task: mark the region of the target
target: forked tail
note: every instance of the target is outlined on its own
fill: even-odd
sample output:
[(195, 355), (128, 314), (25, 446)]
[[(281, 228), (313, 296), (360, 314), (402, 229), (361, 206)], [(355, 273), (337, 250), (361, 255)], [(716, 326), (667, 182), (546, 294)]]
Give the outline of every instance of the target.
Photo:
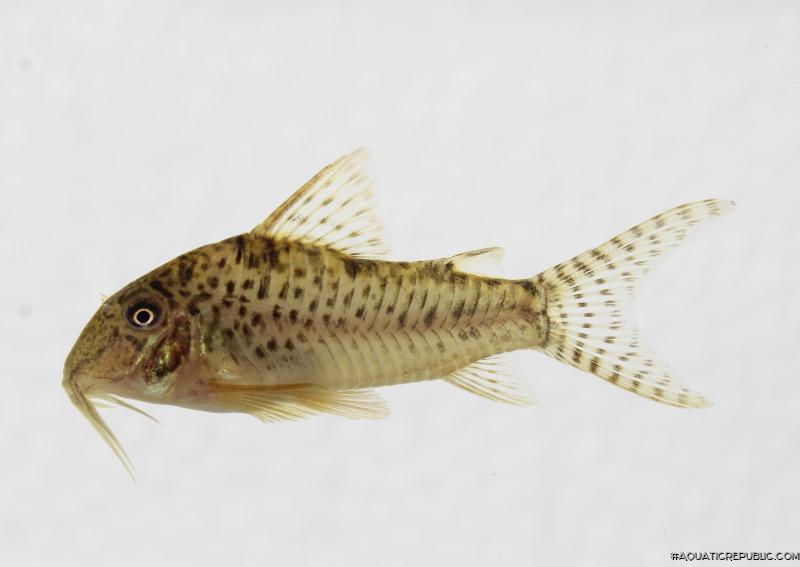
[(670, 405), (682, 407), (704, 407), (710, 405), (707, 399), (672, 378), (667, 368), (641, 341), (637, 325), (631, 314), (632, 298), (644, 277), (666, 252), (681, 245), (700, 223), (730, 211), (734, 202), (719, 200), (705, 200), (678, 206), (629, 229), (599, 246), (542, 272), (535, 279), (545, 291), (549, 329), (546, 342), (540, 349), (558, 360), (594, 374), (629, 391)]

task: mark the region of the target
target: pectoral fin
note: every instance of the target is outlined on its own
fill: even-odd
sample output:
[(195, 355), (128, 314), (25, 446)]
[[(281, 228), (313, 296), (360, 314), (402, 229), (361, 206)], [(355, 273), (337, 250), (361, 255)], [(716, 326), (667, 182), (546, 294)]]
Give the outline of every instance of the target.
[(383, 399), (371, 390), (337, 390), (311, 384), (277, 385), (233, 385), (216, 382), (212, 386), (211, 391), (214, 401), (219, 407), (232, 412), (247, 413), (265, 421), (276, 421), (302, 419), (318, 413), (328, 413), (354, 419), (378, 419), (389, 415), (389, 410)]

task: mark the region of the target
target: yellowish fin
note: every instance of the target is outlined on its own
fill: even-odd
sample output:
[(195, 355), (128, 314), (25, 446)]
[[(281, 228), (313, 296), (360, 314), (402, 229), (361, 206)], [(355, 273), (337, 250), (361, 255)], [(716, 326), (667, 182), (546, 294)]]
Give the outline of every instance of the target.
[(387, 253), (383, 227), (376, 212), (373, 184), (367, 168), (369, 155), (367, 148), (360, 148), (325, 167), (292, 195), (260, 224), (252, 230), (251, 234), (271, 238), (303, 242), (310, 245), (326, 246), (357, 258), (377, 258)]
[(275, 421), (301, 419), (320, 413), (326, 413), (354, 419), (376, 419), (386, 417), (389, 413), (388, 407), (379, 395), (368, 389), (350, 390), (335, 390), (311, 384), (275, 385), (233, 385), (216, 382), (211, 385), (210, 392), (217, 405), (228, 411), (246, 413), (250, 414), (264, 421)]
[(504, 248), (498, 247), (491, 247), (463, 253), (454, 256), (449, 259), (453, 264), (453, 268), (463, 273), (486, 276), (497, 276), (502, 274), (501, 261), (505, 252)]
[(616, 236), (605, 243), (541, 273), (535, 279), (546, 291), (549, 334), (542, 350), (560, 361), (594, 374), (613, 384), (640, 395), (670, 405), (682, 407), (705, 407), (711, 405), (707, 399), (674, 379), (668, 369), (642, 341), (638, 328), (630, 312), (633, 296), (646, 275), (666, 253), (680, 246), (701, 223), (732, 210), (734, 203), (721, 200), (706, 200), (681, 205), (658, 215)]
[(521, 372), (513, 353), (500, 354), (480, 360), (446, 377), (446, 381), (469, 392), (491, 400), (515, 405), (526, 406), (536, 405), (537, 399), (532, 387), (527, 379)]

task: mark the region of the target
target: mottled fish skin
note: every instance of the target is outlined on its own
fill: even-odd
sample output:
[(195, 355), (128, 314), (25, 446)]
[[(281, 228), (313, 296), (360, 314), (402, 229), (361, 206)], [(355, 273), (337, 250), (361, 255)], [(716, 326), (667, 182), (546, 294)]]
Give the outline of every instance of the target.
[(683, 205), (645, 221), (598, 247), (528, 279), (507, 279), (485, 274), (487, 265), (498, 259), (501, 249), (487, 249), (436, 260), (401, 262), (383, 260), (382, 236), (372, 203), (371, 183), (365, 171), (366, 151), (359, 150), (327, 166), (252, 231), (188, 252), (139, 278), (106, 300), (82, 333), (65, 362), (64, 385), (72, 400), (132, 472), (130, 461), (92, 404), (93, 399), (128, 406), (120, 397), (210, 411), (245, 412), (265, 420), (292, 419), (322, 412), (352, 417), (380, 417), (388, 413), (381, 400), (366, 388), (439, 378), (493, 400), (529, 406), (536, 399), (526, 380), (507, 366), (503, 353), (524, 349), (536, 349), (640, 395), (675, 406), (703, 407), (708, 401), (674, 380), (654, 355), (641, 346), (629, 308), (636, 285), (663, 253), (678, 246), (700, 221), (718, 216), (733, 207), (728, 201), (709, 200)]
[[(245, 234), (186, 254), (149, 274), (118, 299), (121, 305), (148, 287), (163, 297), (173, 311), (184, 314), (191, 322), (194, 352), (204, 366), (217, 369), (217, 377), (245, 385), (278, 385), (311, 383), (327, 387), (353, 389), (440, 378), (487, 356), (539, 344), (546, 333), (543, 299), (536, 284), (526, 280), (509, 280), (468, 274), (458, 271), (450, 259), (416, 262), (393, 262), (349, 257), (337, 251), (289, 241), (278, 241)], [(169, 403), (193, 401), (173, 398)], [(153, 382), (167, 375), (152, 376)]]

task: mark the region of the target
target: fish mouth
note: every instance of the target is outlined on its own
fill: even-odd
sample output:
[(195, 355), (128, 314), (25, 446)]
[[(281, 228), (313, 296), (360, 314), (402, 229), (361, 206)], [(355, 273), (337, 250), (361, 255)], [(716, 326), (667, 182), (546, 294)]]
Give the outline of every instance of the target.
[(102, 394), (88, 397), (85, 390), (81, 386), (81, 375), (76, 375), (66, 372), (62, 384), (73, 404), (95, 429), (111, 449), (123, 465), (130, 476), (135, 480), (136, 476), (135, 467), (119, 441), (106, 423), (99, 414), (93, 399), (100, 399), (137, 410), (114, 396)]

